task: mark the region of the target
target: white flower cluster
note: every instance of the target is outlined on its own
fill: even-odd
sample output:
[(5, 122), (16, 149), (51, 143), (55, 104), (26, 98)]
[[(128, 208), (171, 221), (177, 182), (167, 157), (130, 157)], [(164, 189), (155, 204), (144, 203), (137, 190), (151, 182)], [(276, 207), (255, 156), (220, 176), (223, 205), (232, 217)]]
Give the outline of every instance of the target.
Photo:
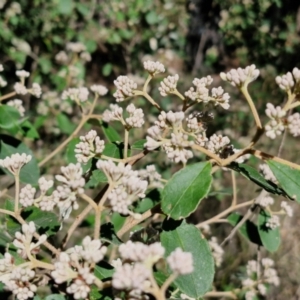
[(68, 62), (69, 58), (66, 52), (64, 51), (59, 51), (55, 56), (55, 60), (59, 63), (63, 64)]
[(79, 163), (87, 163), (89, 160), (91, 158), (101, 154), (103, 152), (105, 145), (104, 140), (101, 140), (99, 136), (97, 136), (97, 132), (95, 130), (91, 130), (84, 136), (80, 136), (81, 143), (80, 141), (75, 147), (76, 158)]
[(21, 80), (26, 78), (30, 76), (30, 73), (24, 70), (17, 70), (16, 72), (16, 76), (18, 76)]
[(162, 182), (161, 181), (161, 174), (158, 173), (154, 165), (149, 165), (145, 168), (147, 169), (141, 170), (139, 172), (139, 176), (143, 179), (148, 181), (148, 187), (157, 188), (162, 188), (163, 186)]
[(266, 227), (271, 229), (272, 230), (273, 230), (280, 226), (280, 220), (278, 216), (276, 215), (272, 215), (267, 221), (265, 224)]
[(211, 76), (207, 76), (200, 79), (196, 78), (193, 81), (193, 85), (196, 87), (191, 87), (186, 93), (185, 91), (185, 96), (193, 101), (202, 102), (204, 103), (213, 102), (215, 106), (216, 106), (220, 105), (222, 108), (227, 109), (230, 107), (229, 102), (230, 97), (228, 93), (224, 93), (224, 91), (222, 87), (214, 88), (212, 88), (211, 92), (211, 96), (209, 96), (209, 91), (208, 87), (213, 81), (212, 77)]
[(188, 160), (189, 159), (193, 157), (193, 152), (190, 150), (185, 149), (192, 146), (194, 142), (188, 140), (188, 135), (185, 134), (181, 132), (177, 132), (179, 133), (171, 133), (171, 139), (166, 142), (162, 146), (166, 153), (168, 158), (172, 161), (176, 163), (177, 163), (181, 162), (185, 164)]
[(191, 253), (189, 252), (185, 252), (180, 248), (176, 248), (166, 259), (168, 264), (170, 268), (175, 274), (182, 275), (189, 274), (193, 272), (194, 270), (193, 261), (193, 257)]
[(18, 99), (13, 99), (15, 100), (11, 100), (6, 103), (6, 105), (16, 108), (20, 114), (21, 117), (23, 117), (25, 113), (25, 108), (24, 108), (22, 100)]
[(56, 202), (54, 199), (53, 194), (49, 196), (46, 195), (47, 191), (52, 187), (54, 183), (53, 180), (47, 180), (43, 177), (41, 177), (38, 181), (39, 186), (40, 190), (40, 195), (36, 199), (34, 198), (36, 193), (36, 188), (35, 188), (29, 184), (22, 188), (19, 195), (19, 200), (20, 204), (24, 207), (26, 207), (34, 205), (38, 207), (42, 210), (45, 211), (49, 211), (53, 210), (54, 206), (55, 206)]
[(114, 79), (114, 83), (117, 88), (117, 90), (113, 95), (116, 99), (117, 102), (121, 102), (125, 100), (126, 98), (134, 96), (134, 90), (138, 89), (137, 88), (137, 84), (127, 76), (119, 76), (115, 81)]
[(137, 109), (133, 104), (131, 104), (127, 106), (126, 110), (129, 114), (129, 117), (125, 119), (126, 124), (132, 128), (141, 128), (144, 123), (144, 114), (142, 109), (140, 108)]
[(90, 287), (93, 283), (95, 279), (93, 272), (93, 265), (103, 259), (107, 249), (106, 247), (102, 245), (100, 240), (93, 240), (88, 236), (83, 239), (82, 246), (76, 246), (67, 250), (66, 252), (61, 252), (57, 260), (54, 264), (55, 269), (51, 273), (51, 275), (57, 284), (61, 284), (65, 282), (68, 284), (67, 293), (73, 294), (74, 299), (86, 299), (88, 296), (91, 289)]
[(114, 186), (113, 190), (109, 193), (108, 198), (113, 211), (118, 212), (121, 214), (133, 214), (129, 209), (130, 205), (139, 198), (144, 198), (148, 186), (148, 182), (146, 180), (142, 180), (139, 176), (138, 171), (134, 171), (131, 169), (131, 165), (124, 165), (123, 163), (115, 164), (111, 161), (106, 161), (98, 160), (97, 164), (97, 168), (101, 169), (106, 175), (110, 182), (113, 182)]
[(269, 207), (270, 206), (274, 204), (274, 199), (268, 195), (260, 197), (258, 197), (256, 198), (255, 203), (259, 205), (263, 208)]
[[(155, 121), (155, 125), (151, 127), (147, 130), (148, 135), (146, 137), (147, 141), (145, 144), (145, 148), (151, 151), (161, 146), (162, 146), (170, 160), (177, 163), (181, 162), (186, 163), (189, 158), (193, 157), (193, 152), (184, 148), (190, 147), (193, 145), (193, 141), (188, 141), (188, 136), (182, 132), (182, 122), (184, 119), (184, 112), (175, 112), (170, 111), (167, 113), (163, 111), (158, 117), (157, 121)], [(162, 137), (162, 134), (165, 129), (173, 129), (171, 135), (169, 139)]]
[(210, 151), (216, 154), (220, 154), (224, 148), (226, 146), (230, 144), (230, 139), (226, 136), (225, 136), (214, 134), (209, 139), (206, 145), (206, 148)]
[(266, 133), (266, 134), (269, 138), (274, 139), (278, 136), (281, 135), (285, 128), (283, 121), (283, 117), (287, 116), (286, 115), (286, 111), (284, 111), (279, 105), (275, 108), (273, 104), (269, 103), (267, 103), (267, 107), (265, 111), (267, 116), (271, 119), (265, 127)]
[[(147, 245), (137, 242), (128, 241), (127, 243), (120, 245), (119, 252), (122, 260), (125, 264), (119, 263), (116, 266), (116, 270), (112, 278), (112, 286), (116, 289), (125, 291), (131, 295), (137, 295), (141, 296), (144, 291), (144, 293), (151, 292), (152, 284), (150, 280), (153, 265), (164, 257), (165, 250), (159, 242), (153, 244)], [(176, 248), (166, 259), (166, 260), (170, 268), (177, 276), (191, 273), (194, 269), (193, 264), (193, 258), (191, 253), (187, 252), (183, 252), (181, 248)], [(139, 297), (138, 299), (144, 299)]]
[(238, 87), (247, 86), (250, 82), (254, 81), (258, 77), (260, 73), (259, 71), (253, 63), (251, 66), (248, 66), (244, 69), (240, 68), (236, 69), (232, 69), (227, 73), (222, 72), (221, 71), (220, 76), (222, 80), (227, 81), (232, 85)]
[(211, 247), (213, 258), (214, 256), (215, 263), (217, 267), (220, 267), (222, 263), (223, 259), (224, 252), (223, 248), (219, 245), (216, 237), (211, 237), (211, 238), (208, 242), (210, 247)]
[(179, 75), (177, 74), (173, 75), (175, 76), (171, 76), (171, 75), (167, 77), (161, 82), (161, 86), (158, 88), (161, 95), (163, 96), (167, 96), (167, 95), (175, 92), (176, 91), (177, 83), (179, 79)]
[(148, 245), (144, 244), (140, 242), (133, 242), (129, 240), (129, 241), (119, 246), (119, 252), (122, 259), (123, 260), (133, 262), (146, 262), (151, 264), (152, 265), (156, 263), (159, 259), (163, 258), (165, 251), (160, 242), (158, 242)]
[(16, 299), (21, 300), (33, 299), (35, 293), (37, 290), (37, 286), (33, 283), (32, 282), (35, 276), (35, 272), (28, 268), (24, 268), (18, 267), (13, 269), (6, 280), (3, 280), (3, 282), (8, 290), (9, 290), (15, 295)]
[(42, 92), (42, 90), (39, 84), (37, 83), (33, 83), (31, 88), (29, 90), (24, 84), (24, 78), (25, 80), (24, 73), (26, 71), (20, 71), (18, 72), (22, 72), (23, 77), (19, 76), (21, 77), (21, 82), (19, 82), (15, 83), (14, 88), (15, 92), (18, 94), (25, 95), (28, 93), (38, 98), (41, 96)]
[(18, 153), (14, 153), (16, 154), (13, 154), (9, 157), (5, 157), (4, 159), (0, 159), (0, 167), (4, 168), (11, 172), (14, 175), (18, 175), (20, 170), (23, 166), (31, 161), (32, 157), (31, 155), (28, 155), (24, 153), (20, 154)]
[(259, 169), (262, 174), (266, 180), (272, 181), (274, 183), (278, 182), (277, 181), (277, 180), (270, 168), (267, 164), (261, 164), (260, 166), (259, 164)]
[[(257, 297), (258, 294), (262, 296), (266, 296), (267, 290), (266, 284), (269, 284), (277, 286), (279, 285), (280, 281), (276, 271), (273, 267), (274, 265), (274, 260), (267, 258), (262, 258), (261, 265), (256, 262), (258, 261), (250, 260), (248, 263), (246, 268), (248, 277), (242, 281), (243, 288), (247, 291), (245, 295), (245, 300), (253, 300), (254, 297)], [(257, 282), (257, 273), (261, 273), (262, 274)], [(261, 272), (261, 267), (263, 270)]]
[(20, 255), (22, 258), (26, 259), (29, 255), (38, 253), (40, 245), (46, 241), (47, 237), (46, 235), (41, 235), (36, 243), (33, 243), (32, 241), (35, 231), (36, 233), (36, 228), (34, 222), (30, 221), (29, 224), (22, 224), (22, 233), (20, 232), (16, 232), (15, 235), (15, 240), (13, 241), (13, 245), (18, 249), (17, 251)]
[(60, 214), (64, 219), (68, 218), (72, 210), (73, 209), (77, 210), (79, 206), (77, 202), (77, 195), (85, 192), (83, 188), (85, 184), (85, 179), (82, 177), (83, 173), (80, 163), (75, 164), (71, 163), (65, 167), (61, 167), (61, 171), (63, 175), (56, 175), (55, 177), (58, 181), (62, 183), (62, 185), (57, 187), (53, 193), (54, 201), (58, 203), (58, 207), (60, 208)]
[(288, 116), (287, 121), (287, 128), (291, 134), (295, 137), (296, 137), (300, 136), (300, 115), (299, 113), (295, 113), (292, 115)]
[(165, 68), (163, 64), (157, 61), (158, 62), (150, 61), (146, 61), (143, 63), (145, 71), (148, 71), (151, 76), (154, 76), (160, 73), (164, 73), (165, 72)]
[(101, 85), (92, 85), (90, 88), (92, 92), (101, 96), (103, 96), (107, 94), (108, 90), (105, 86)]
[(115, 121), (121, 121), (122, 123), (124, 122), (122, 114), (123, 114), (123, 108), (116, 104), (110, 104), (110, 109), (105, 110), (102, 116), (103, 121), (108, 123), (109, 122), (114, 120)]
[(295, 83), (294, 82), (293, 77), (291, 73), (292, 72), (288, 72), (288, 73), (282, 76), (277, 76), (275, 79), (276, 83), (278, 84), (280, 88), (287, 91), (291, 90)]
[(87, 88), (83, 87), (78, 87), (80, 88), (70, 88), (67, 90), (63, 92), (61, 97), (63, 100), (70, 99), (78, 104), (86, 102), (88, 99), (89, 92)]

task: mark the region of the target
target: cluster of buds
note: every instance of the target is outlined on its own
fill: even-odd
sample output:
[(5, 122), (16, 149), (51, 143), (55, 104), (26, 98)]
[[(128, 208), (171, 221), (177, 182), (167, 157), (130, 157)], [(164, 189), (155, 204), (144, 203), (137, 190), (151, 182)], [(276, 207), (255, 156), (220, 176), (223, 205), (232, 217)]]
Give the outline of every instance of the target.
[[(121, 258), (121, 262), (116, 266), (116, 270), (112, 279), (112, 285), (116, 290), (125, 291), (129, 296), (138, 295), (141, 297), (144, 293), (148, 293), (152, 294), (158, 286), (154, 286), (151, 280), (153, 277), (152, 272), (153, 267), (158, 261), (164, 257), (165, 250), (159, 242), (153, 244), (147, 245), (137, 242), (128, 241), (127, 243), (123, 244), (119, 247), (119, 251)], [(172, 273), (176, 276), (188, 274), (192, 273), (194, 269), (193, 264), (193, 258), (190, 252), (183, 252), (181, 248), (176, 248), (166, 259), (166, 260)]]
[(193, 101), (200, 102), (206, 104), (210, 102), (214, 104), (216, 106), (220, 106), (225, 109), (227, 109), (230, 107), (229, 102), (230, 97), (228, 93), (224, 93), (224, 91), (222, 87), (214, 88), (211, 89), (211, 95), (209, 95), (209, 86), (212, 84), (213, 80), (211, 76), (207, 76), (200, 79), (196, 78), (193, 81), (193, 83), (194, 87), (192, 87), (186, 92), (185, 93), (186, 98), (187, 98)]
[(79, 105), (80, 105), (88, 100), (89, 92), (87, 88), (83, 87), (78, 87), (80, 88), (70, 88), (62, 93), (62, 94), (61, 98), (64, 100), (70, 99), (70, 100), (74, 101)]
[(113, 95), (116, 99), (117, 102), (121, 102), (125, 100), (126, 98), (134, 96), (134, 92), (137, 88), (137, 84), (127, 76), (119, 76), (115, 81), (114, 79), (114, 83), (117, 88), (117, 90)]
[(73, 209), (77, 210), (79, 206), (77, 202), (77, 194), (83, 194), (84, 192), (85, 179), (82, 177), (83, 173), (80, 163), (75, 164), (71, 163), (65, 167), (61, 167), (62, 175), (56, 175), (55, 177), (62, 185), (58, 186), (53, 193), (54, 201), (57, 203), (60, 210), (60, 214), (63, 219), (67, 219)]
[(25, 78), (29, 77), (30, 75), (30, 73), (26, 71), (22, 70), (18, 70), (17, 72), (16, 70), (16, 76), (20, 78), (20, 82), (15, 83), (14, 88), (14, 89), (16, 93), (21, 95), (25, 95), (28, 93), (38, 98), (41, 96), (42, 92), (40, 85), (37, 83), (33, 83), (31, 88), (26, 88), (25, 83)]
[(279, 87), (287, 92), (291, 92), (298, 93), (299, 91), (300, 85), (299, 87), (300, 79), (300, 71), (297, 67), (292, 70), (292, 74), (291, 72), (286, 73), (285, 75), (279, 76), (276, 77), (275, 80)]
[[(246, 292), (245, 297), (246, 300), (251, 300), (258, 295), (265, 296), (267, 292), (267, 285), (271, 285), (278, 286), (280, 282), (277, 273), (277, 271), (273, 268), (274, 264), (274, 260), (267, 258), (263, 258), (260, 265), (257, 261), (252, 260), (248, 262), (246, 270), (248, 277), (242, 281), (243, 290), (247, 291)], [(258, 274), (262, 274), (259, 277)]]
[(75, 151), (76, 155), (75, 156), (78, 162), (86, 164), (90, 159), (96, 156), (100, 156), (101, 155), (103, 151), (105, 146), (104, 144), (104, 140), (101, 140), (99, 136), (97, 136), (97, 132), (95, 130), (91, 130), (84, 136), (80, 136), (80, 141), (75, 147)]
[(132, 104), (128, 105), (126, 108), (127, 114), (128, 112), (128, 117), (126, 118), (123, 117), (123, 111), (122, 107), (119, 106), (114, 104), (110, 104), (110, 109), (105, 110), (103, 114), (103, 119), (105, 122), (118, 121), (122, 123), (123, 125), (127, 130), (133, 128), (138, 128), (142, 127), (145, 121), (144, 120), (144, 114), (142, 109), (141, 108), (137, 108)]
[(19, 200), (20, 204), (24, 207), (26, 207), (34, 205), (40, 208), (41, 210), (46, 211), (52, 211), (56, 203), (55, 199), (53, 194), (49, 195), (47, 195), (48, 190), (52, 188), (54, 183), (53, 180), (47, 180), (43, 177), (41, 177), (38, 181), (40, 192), (39, 196), (36, 199), (35, 196), (36, 192), (36, 188), (35, 188), (29, 184), (22, 188), (19, 195)]
[(121, 214), (129, 215), (128, 214), (138, 217), (137, 215), (132, 213), (129, 208), (130, 205), (139, 198), (144, 198), (148, 186), (148, 182), (140, 178), (138, 171), (134, 171), (131, 169), (131, 165), (124, 165), (123, 163), (115, 164), (110, 160), (108, 161), (98, 160), (97, 164), (97, 168), (101, 169), (104, 173), (113, 187), (113, 188), (108, 195), (108, 199), (111, 207), (113, 211), (118, 212)]
[(35, 271), (30, 268), (30, 262), (33, 258), (40, 250), (40, 245), (44, 243), (47, 239), (46, 235), (43, 235), (38, 238), (37, 242), (33, 242), (33, 237), (36, 232), (36, 228), (34, 222), (29, 222), (29, 224), (22, 224), (22, 232), (15, 232), (15, 238), (13, 244), (17, 249), (18, 254), (24, 259), (30, 261), (20, 265), (15, 265), (15, 260), (11, 254), (7, 252), (4, 255), (3, 259), (0, 260), (0, 281), (4, 284), (6, 288), (12, 292), (16, 299), (20, 300), (29, 299), (33, 298), (35, 293), (37, 289), (36, 282), (36, 276)]
[(54, 264), (54, 269), (51, 273), (51, 275), (57, 284), (67, 283), (68, 286), (66, 292), (73, 295), (74, 299), (86, 299), (90, 293), (91, 287), (95, 280), (95, 276), (93, 272), (94, 265), (103, 259), (107, 249), (106, 247), (102, 245), (100, 240), (93, 240), (88, 236), (83, 239), (82, 246), (77, 246), (70, 248), (65, 252), (61, 252)]
[(23, 166), (31, 161), (32, 157), (31, 155), (27, 155), (26, 153), (18, 154), (20, 153), (17, 153), (13, 154), (9, 157), (5, 157), (4, 159), (0, 159), (0, 167), (7, 169), (10, 172), (15, 176), (18, 176), (20, 171)]
[[(183, 132), (182, 123), (184, 119), (184, 112), (175, 112), (170, 111), (167, 113), (162, 111), (154, 125), (147, 130), (148, 136), (146, 137), (147, 141), (144, 146), (149, 150), (153, 150), (161, 146), (164, 150), (170, 160), (179, 163), (179, 162), (186, 163), (188, 159), (192, 158), (193, 154), (191, 150), (185, 149), (192, 146), (194, 142), (189, 140), (188, 139), (188, 135)], [(171, 130), (172, 131), (168, 140), (163, 133)]]
[(260, 73), (258, 69), (255, 68), (257, 67), (253, 64), (254, 65), (248, 66), (244, 69), (243, 68), (233, 69), (226, 73), (222, 72), (221, 71), (220, 76), (222, 80), (227, 81), (232, 85), (236, 87), (241, 88), (244, 86), (246, 86), (253, 81), (256, 80)]

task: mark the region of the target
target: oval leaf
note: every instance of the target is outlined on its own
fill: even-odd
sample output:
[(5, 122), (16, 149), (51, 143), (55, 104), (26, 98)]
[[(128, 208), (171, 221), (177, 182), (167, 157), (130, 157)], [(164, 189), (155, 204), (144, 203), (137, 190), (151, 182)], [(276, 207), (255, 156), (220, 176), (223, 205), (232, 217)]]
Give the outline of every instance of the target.
[(286, 193), (274, 183), (266, 180), (256, 169), (248, 165), (244, 164), (237, 164), (230, 167), (234, 170), (238, 172), (248, 179), (250, 180), (267, 191), (274, 194), (280, 195), (284, 195)]
[(206, 197), (210, 189), (212, 180), (211, 171), (211, 164), (208, 162), (200, 162), (186, 167), (173, 175), (164, 188), (161, 208), (164, 213), (176, 220), (184, 218), (190, 215), (198, 206), (201, 200)]
[(259, 215), (258, 218), (258, 229), (261, 240), (263, 245), (268, 251), (273, 252), (277, 251), (279, 247), (281, 240), (280, 236), (279, 227), (272, 229), (271, 229), (265, 226), (266, 222), (270, 219), (270, 215), (267, 211), (263, 210), (261, 210)]
[(166, 256), (167, 256), (178, 247), (182, 248), (184, 251), (191, 252), (193, 256), (194, 272), (191, 274), (180, 276), (175, 280), (175, 284), (182, 292), (190, 297), (198, 299), (211, 289), (214, 276), (214, 260), (212, 256), (210, 248), (206, 240), (202, 238), (199, 230), (193, 225), (189, 225), (184, 222), (175, 229), (170, 231), (165, 231), (161, 233), (161, 240), (162, 244), (166, 250)]
[(270, 160), (267, 162), (271, 170), (283, 189), (287, 194), (290, 197), (298, 202), (300, 202), (300, 171), (292, 168), (286, 165)]

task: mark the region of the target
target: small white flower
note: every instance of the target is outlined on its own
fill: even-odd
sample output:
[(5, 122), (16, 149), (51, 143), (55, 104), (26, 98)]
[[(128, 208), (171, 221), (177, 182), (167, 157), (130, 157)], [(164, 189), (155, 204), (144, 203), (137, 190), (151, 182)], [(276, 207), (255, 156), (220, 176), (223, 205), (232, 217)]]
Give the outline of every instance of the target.
[(17, 72), (16, 70), (16, 75), (21, 78), (26, 78), (30, 76), (30, 73), (24, 70), (18, 70)]
[[(290, 72), (289, 72), (286, 74), (281, 76), (277, 76), (275, 79), (276, 83), (278, 84), (280, 88), (286, 91), (287, 91), (291, 90), (295, 83), (293, 79), (292, 73)], [(296, 72), (295, 72), (296, 74), (298, 73)]]
[(296, 137), (300, 136), (300, 114), (298, 113), (294, 113), (294, 114), (289, 116), (287, 119), (287, 127), (290, 133), (295, 137)]
[(34, 96), (38, 98), (41, 96), (42, 92), (40, 85), (37, 83), (33, 83), (32, 88), (28, 90), (30, 94), (31, 93)]
[(262, 197), (257, 197), (255, 201), (255, 203), (259, 205), (264, 208), (274, 204), (274, 199), (271, 197), (267, 195)]
[(221, 71), (220, 76), (222, 80), (227, 81), (232, 85), (237, 87), (241, 87), (248, 84), (253, 81), (258, 77), (260, 73), (259, 71), (253, 63), (252, 65), (247, 67), (244, 69), (240, 68), (231, 70), (227, 73), (222, 72)]
[(125, 119), (125, 121), (130, 127), (135, 128), (141, 128), (144, 123), (144, 114), (142, 109), (141, 108), (137, 109), (133, 104), (129, 104), (131, 105), (127, 106), (126, 110), (129, 114), (129, 117)]
[(19, 195), (19, 199), (20, 203), (23, 207), (27, 207), (33, 205), (34, 201), (34, 196), (36, 192), (36, 189), (29, 184), (26, 185), (26, 186), (22, 188)]
[(66, 49), (69, 51), (76, 53), (79, 53), (86, 50), (86, 46), (80, 42), (68, 42), (66, 45)]
[(259, 169), (262, 174), (265, 178), (267, 180), (269, 180), (275, 183), (277, 182), (277, 180), (270, 168), (267, 164), (261, 164), (260, 166), (259, 164)]
[(0, 159), (0, 167), (8, 169), (12, 174), (17, 175), (22, 167), (29, 162), (32, 158), (32, 156), (24, 153), (20, 154), (18, 153), (14, 153), (16, 154), (13, 154), (9, 157), (3, 158), (5, 159)]
[(164, 65), (159, 62), (149, 61), (145, 61), (143, 65), (144, 65), (144, 69), (149, 72), (152, 76), (155, 76), (157, 74), (166, 72), (165, 71), (165, 69)]
[(162, 96), (167, 96), (167, 95), (172, 93), (176, 91), (177, 83), (179, 79), (179, 75), (177, 74), (173, 75), (175, 76), (169, 76), (166, 78), (161, 82), (161, 86), (159, 87), (159, 91)]
[(179, 275), (183, 275), (192, 273), (194, 270), (193, 261), (193, 257), (191, 253), (189, 252), (185, 252), (180, 248), (176, 248), (166, 259), (169, 266), (171, 270), (175, 273)]
[(119, 76), (115, 81), (114, 79), (114, 83), (117, 88), (117, 90), (113, 95), (116, 99), (117, 102), (121, 102), (125, 100), (126, 98), (134, 96), (134, 90), (138, 89), (137, 88), (137, 84), (127, 76)]
[(123, 108), (119, 106), (116, 104), (110, 104), (110, 109), (105, 110), (102, 116), (103, 121), (108, 123), (109, 122), (114, 120), (115, 121), (123, 121), (123, 115), (122, 117), (123, 112)]
[(63, 100), (70, 99), (73, 101), (77, 102), (78, 104), (81, 103), (86, 102), (88, 99), (89, 92), (87, 88), (83, 87), (79, 87), (81, 88), (70, 88), (67, 90), (63, 92), (62, 97)]
[(92, 85), (90, 88), (92, 92), (101, 96), (103, 96), (107, 94), (108, 90), (105, 86), (101, 85)]
[(268, 220), (265, 225), (267, 225), (265, 226), (273, 230), (280, 226), (280, 221), (278, 216), (274, 215), (272, 215)]
[(15, 82), (14, 89), (17, 94), (26, 95), (28, 92), (27, 88), (20, 82), (17, 82), (16, 84)]

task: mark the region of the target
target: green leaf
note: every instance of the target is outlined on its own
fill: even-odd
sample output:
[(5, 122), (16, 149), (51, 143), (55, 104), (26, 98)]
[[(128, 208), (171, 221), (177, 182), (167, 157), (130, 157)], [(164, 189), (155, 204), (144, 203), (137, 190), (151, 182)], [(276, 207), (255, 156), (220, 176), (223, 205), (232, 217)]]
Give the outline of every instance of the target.
[(111, 143), (118, 142), (122, 141), (122, 139), (118, 133), (113, 127), (109, 126), (109, 124), (102, 121), (101, 126), (106, 137)]
[(155, 11), (151, 10), (150, 12), (146, 14), (146, 20), (149, 25), (152, 25), (158, 22), (159, 19), (158, 16)]
[[(23, 210), (21, 214), (24, 219), (25, 219), (27, 223), (31, 221), (33, 221), (35, 224), (39, 232), (47, 234), (47, 236), (51, 236), (57, 232), (60, 226), (57, 215), (51, 212), (43, 211), (35, 207), (28, 207)], [(21, 230), (21, 225), (14, 219), (10, 217), (8, 217), (7, 222), (7, 230), (9, 234), (14, 235), (15, 233), (16, 232)]]
[(98, 264), (100, 265), (96, 265), (94, 271), (94, 275), (101, 280), (109, 278), (111, 278), (114, 272), (114, 268), (109, 264), (103, 261), (102, 261)]
[(65, 114), (61, 113), (57, 115), (57, 120), (58, 126), (62, 133), (70, 135), (71, 134), (72, 134), (76, 126)]
[(85, 188), (92, 188), (96, 187), (99, 183), (104, 183), (108, 181), (103, 171), (99, 170), (94, 170), (92, 173), (92, 175), (87, 183), (86, 182)]
[(106, 77), (110, 75), (111, 74), (113, 65), (111, 63), (107, 63), (103, 66), (102, 71), (103, 76), (107, 76)]
[(21, 117), (19, 111), (15, 108), (11, 106), (5, 105), (0, 105), (0, 128), (8, 130), (10, 129), (14, 129), (17, 132), (20, 127), (19, 124), (22, 122)]
[[(20, 173), (20, 182), (35, 185), (37, 185), (38, 180), (40, 175), (39, 170), (39, 168), (36, 160), (32, 152), (25, 144), (21, 143), (16, 148), (4, 143), (2, 140), (1, 142), (0, 159), (4, 159), (6, 157), (16, 153), (26, 153), (27, 155), (31, 155), (32, 157), (31, 161), (22, 167)], [(10, 174), (8, 175), (13, 176), (12, 174), (5, 169), (3, 169), (5, 173)]]
[(185, 218), (195, 211), (202, 199), (207, 196), (210, 189), (212, 180), (211, 171), (211, 164), (208, 162), (201, 162), (186, 167), (173, 175), (164, 188), (162, 194), (163, 195), (161, 207), (164, 213), (176, 220)]
[(24, 136), (31, 139), (38, 139), (40, 138), (39, 134), (36, 129), (33, 125), (32, 123), (27, 120), (26, 121), (21, 124), (23, 125), (21, 125)]
[(166, 250), (166, 256), (167, 256), (178, 247), (182, 248), (185, 252), (191, 252), (193, 256), (194, 272), (191, 274), (179, 276), (175, 281), (175, 284), (182, 292), (190, 297), (198, 299), (211, 289), (214, 276), (214, 260), (208, 243), (201, 235), (199, 230), (193, 225), (186, 224), (183, 220), (181, 225), (172, 230), (164, 231), (161, 234), (161, 240), (162, 244)]
[(285, 193), (282, 189), (272, 182), (271, 181), (267, 181), (257, 170), (250, 166), (245, 164), (235, 164), (231, 166), (232, 169), (238, 172), (267, 191), (273, 194), (282, 195), (286, 194)]
[(280, 236), (279, 227), (272, 229), (269, 228), (265, 225), (271, 217), (269, 213), (266, 211), (262, 209), (259, 214), (258, 219), (258, 229), (261, 240), (263, 245), (268, 251), (273, 252), (277, 251), (280, 245), (281, 240)]
[[(243, 236), (250, 241), (255, 244), (262, 246), (262, 242), (260, 238), (257, 226), (252, 222), (248, 220), (242, 225), (241, 225), (239, 229), (238, 230), (242, 235)], [(234, 212), (227, 217), (227, 219), (232, 226), (236, 227), (243, 218), (243, 215), (242, 215), (238, 213)]]
[(58, 10), (61, 14), (70, 15), (72, 13), (73, 9), (73, 0), (65, 0), (63, 1), (58, 1), (57, 3), (58, 7), (57, 5)]
[(131, 149), (142, 150), (144, 149), (144, 145), (146, 142), (146, 140), (144, 139), (142, 140), (136, 141), (135, 143), (131, 145)]
[[(114, 158), (123, 158), (123, 152), (124, 148), (123, 143), (117, 144), (119, 143), (108, 143), (104, 145), (106, 146), (105, 147), (102, 154), (106, 156), (108, 156)], [(130, 150), (128, 150), (128, 156), (131, 154)]]
[(288, 196), (300, 203), (300, 171), (292, 168), (286, 165), (276, 162), (272, 160), (270, 160), (267, 162), (271, 170), (281, 186), (284, 190)]

